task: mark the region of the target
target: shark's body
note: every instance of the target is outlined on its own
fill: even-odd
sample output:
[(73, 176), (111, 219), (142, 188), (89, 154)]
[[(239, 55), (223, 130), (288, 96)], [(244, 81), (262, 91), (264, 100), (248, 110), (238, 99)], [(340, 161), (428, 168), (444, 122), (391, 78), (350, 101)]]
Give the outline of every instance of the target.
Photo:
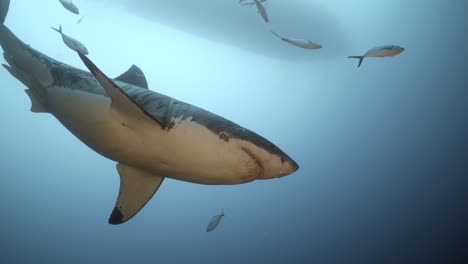
[(149, 90), (143, 73), (135, 66), (114, 80), (107, 78), (85, 55), (79, 54), (92, 73), (92, 74), (57, 61), (33, 49), (21, 41), (5, 25), (0, 26), (0, 43), (4, 51), (4, 56), (9, 65), (4, 65), (10, 73), (27, 86), (27, 92), (32, 102), (31, 112), (50, 112), (71, 132), (83, 142), (98, 153), (118, 163), (117, 168), (121, 178), (120, 193), (114, 210), (109, 220), (110, 224), (119, 224), (128, 220), (136, 214), (156, 192), (165, 177), (201, 184), (238, 184), (260, 179), (276, 178), (290, 174), (298, 169), (298, 165), (276, 146), (262, 137), (224, 118), (202, 109)]

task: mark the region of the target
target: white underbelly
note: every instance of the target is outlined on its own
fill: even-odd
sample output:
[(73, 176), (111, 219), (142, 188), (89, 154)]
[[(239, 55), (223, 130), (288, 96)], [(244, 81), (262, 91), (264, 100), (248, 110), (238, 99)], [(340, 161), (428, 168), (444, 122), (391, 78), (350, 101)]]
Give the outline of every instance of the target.
[(176, 120), (173, 128), (168, 131), (163, 129), (155, 122), (149, 122), (143, 121), (129, 125), (123, 124), (115, 111), (109, 111), (111, 102), (110, 98), (77, 90), (55, 88), (48, 91), (48, 106), (51, 111), (71, 132), (92, 149), (104, 156), (115, 161), (146, 169), (163, 176), (191, 182), (207, 184), (234, 184), (252, 181), (260, 174), (262, 169), (249, 152), (249, 143), (238, 139), (225, 140), (212, 132), (205, 127), (187, 119), (183, 120)]

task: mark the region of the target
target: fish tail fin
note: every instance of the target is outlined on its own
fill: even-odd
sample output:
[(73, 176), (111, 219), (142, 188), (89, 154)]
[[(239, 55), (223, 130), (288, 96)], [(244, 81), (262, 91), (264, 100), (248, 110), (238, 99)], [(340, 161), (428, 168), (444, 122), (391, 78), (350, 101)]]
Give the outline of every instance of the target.
[(225, 214), (224, 213), (224, 209), (222, 209), (222, 214), (220, 215), (224, 216)]
[(1, 25), (3, 25), (7, 15), (9, 9), (10, 1), (11, 0), (0, 0), (0, 19)]
[(51, 28), (61, 34), (62, 34), (62, 29), (61, 24), (60, 24), (58, 29), (53, 27), (51, 27)]
[(348, 58), (350, 58), (359, 59), (358, 68), (360, 67), (363, 61), (364, 57), (365, 56), (348, 56)]
[(269, 31), (276, 36), (281, 39), (281, 36), (274, 31), (272, 30)]

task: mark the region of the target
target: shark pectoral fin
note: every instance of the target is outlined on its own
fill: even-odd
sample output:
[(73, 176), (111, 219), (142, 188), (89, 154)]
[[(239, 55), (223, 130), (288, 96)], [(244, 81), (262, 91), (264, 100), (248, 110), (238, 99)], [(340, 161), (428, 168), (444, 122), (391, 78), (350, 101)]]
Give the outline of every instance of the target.
[(32, 90), (30, 89), (26, 89), (25, 91), (26, 93), (29, 97), (31, 101), (31, 106), (30, 111), (34, 113), (48, 113), (48, 111), (36, 96)]
[(119, 163), (117, 167), (120, 177), (120, 189), (118, 198), (114, 209), (109, 219), (109, 224), (117, 225), (127, 221), (137, 214), (154, 195), (163, 181), (164, 177), (150, 173), (144, 170)]
[(136, 119), (139, 120), (147, 120), (151, 122), (156, 122), (163, 128), (163, 123), (161, 120), (157, 120), (141, 107), (129, 96), (118, 86), (109, 78), (86, 56), (79, 52), (78, 51), (79, 56), (90, 71), (105, 90), (111, 99), (112, 100), (111, 109), (115, 110), (118, 112), (126, 114), (131, 116), (133, 120), (125, 120), (130, 123)]
[(132, 65), (126, 72), (115, 78), (115, 80), (117, 80), (140, 87), (147, 89), (149, 89), (147, 81), (145, 76), (141, 69), (135, 65)]

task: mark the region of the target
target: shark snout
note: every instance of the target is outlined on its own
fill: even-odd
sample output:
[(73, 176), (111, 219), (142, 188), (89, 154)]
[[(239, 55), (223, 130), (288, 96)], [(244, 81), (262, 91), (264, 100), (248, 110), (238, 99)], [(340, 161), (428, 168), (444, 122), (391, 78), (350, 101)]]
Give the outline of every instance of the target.
[(262, 173), (256, 179), (270, 179), (283, 177), (289, 175), (293, 173), (299, 169), (299, 165), (292, 159), (286, 156), (277, 156), (274, 158), (270, 158), (262, 160)]
[(258, 136), (253, 138), (257, 140), (241, 141), (240, 148), (247, 156), (249, 161), (247, 163), (249, 168), (251, 168), (249, 174), (255, 174), (255, 179), (261, 180), (262, 179), (271, 179), (283, 177), (293, 173), (299, 169), (299, 165), (283, 151), (273, 144)]
[(279, 171), (280, 176), (279, 177), (285, 176), (290, 174), (298, 170), (299, 169), (299, 165), (292, 159), (288, 157), (285, 158), (284, 157), (281, 165), (280, 172)]

